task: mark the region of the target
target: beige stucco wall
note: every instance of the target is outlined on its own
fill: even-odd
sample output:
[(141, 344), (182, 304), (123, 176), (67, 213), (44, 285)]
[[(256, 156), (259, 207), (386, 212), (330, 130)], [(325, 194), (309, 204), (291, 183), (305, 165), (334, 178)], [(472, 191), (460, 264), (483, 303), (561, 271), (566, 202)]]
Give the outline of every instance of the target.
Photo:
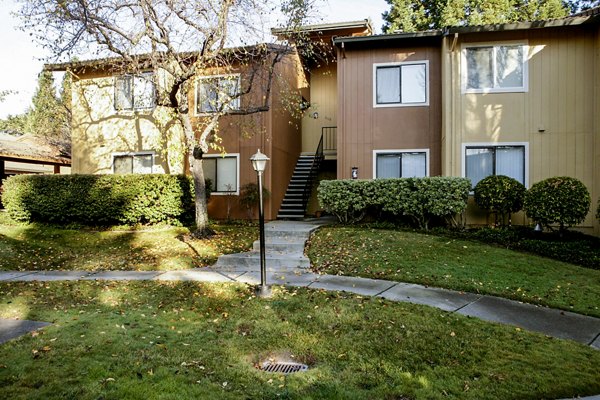
[[(598, 34), (596, 27), (562, 27), (564, 28), (459, 35), (453, 50), (454, 36), (446, 37), (442, 48), (444, 93), (442, 146), (443, 175), (463, 176), (463, 163), (462, 144), (472, 142), (498, 143), (503, 142), (525, 142), (529, 144), (528, 177), (529, 186), (548, 177), (559, 176), (570, 176), (581, 180), (591, 192), (594, 200), (598, 198), (600, 186), (598, 167), (599, 148), (598, 141), (598, 77), (599, 73)], [(461, 75), (464, 71), (461, 61), (461, 46), (465, 44), (486, 43), (499, 43), (525, 40), (528, 45), (528, 91), (524, 93), (505, 93), (461, 94)], [(473, 206), (468, 217), (469, 223), (485, 223), (484, 214), (476, 212)], [(582, 226), (589, 229), (598, 227), (591, 211)], [(527, 223), (526, 218), (522, 215), (513, 222)]]
[(75, 80), (73, 90), (72, 151), (72, 172), (80, 174), (104, 174), (113, 172), (112, 160), (114, 153), (151, 151), (155, 151), (153, 173), (183, 173), (183, 152), (181, 131), (170, 119), (166, 110), (160, 107), (150, 110), (133, 111), (127, 110), (114, 110), (114, 77), (107, 74), (87, 74)]
[[(312, 69), (309, 74), (310, 84), (309, 88), (310, 92), (310, 107), (304, 113), (302, 120), (302, 152), (315, 152), (319, 144), (323, 127), (337, 127), (338, 100), (337, 77), (337, 63), (333, 62), (329, 62), (322, 66)], [(318, 113), (318, 118), (314, 118), (315, 112)]]
[[(115, 153), (154, 151), (155, 155), (153, 173), (186, 173), (186, 151), (182, 131), (164, 108), (158, 107), (152, 110), (130, 111), (118, 111), (114, 109), (114, 78), (108, 73), (88, 73), (75, 81), (73, 92), (73, 173), (100, 174), (113, 173), (112, 159)], [(259, 149), (271, 158), (263, 178), (264, 186), (270, 190), (271, 196), (265, 203), (265, 219), (275, 219), (300, 151), (300, 121), (293, 118), (287, 103), (288, 96), (307, 84), (297, 55), (293, 53), (285, 56), (275, 67), (268, 111), (247, 115), (225, 116), (220, 119), (218, 130), (221, 140), (216, 147), (210, 149), (209, 154), (234, 154), (238, 156), (238, 179), (240, 187), (257, 179), (249, 159)], [(239, 205), (239, 194), (215, 194), (209, 200), (209, 216), (218, 220), (229, 217), (234, 219), (247, 218), (247, 211)], [(266, 69), (255, 75), (252, 91), (241, 99), (243, 108), (261, 105), (268, 83)], [(191, 122), (198, 134), (206, 121), (195, 112), (195, 83), (191, 88), (188, 98), (191, 109)], [(207, 71), (206, 75), (241, 72), (240, 71)], [(242, 81), (249, 78), (241, 71)]]

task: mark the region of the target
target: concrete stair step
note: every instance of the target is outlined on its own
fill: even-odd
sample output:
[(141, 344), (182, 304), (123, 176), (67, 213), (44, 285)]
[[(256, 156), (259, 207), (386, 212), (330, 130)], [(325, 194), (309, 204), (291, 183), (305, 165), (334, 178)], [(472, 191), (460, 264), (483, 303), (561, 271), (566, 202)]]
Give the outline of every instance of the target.
[[(267, 252), (272, 253), (287, 253), (294, 254), (303, 255), (304, 249), (304, 240), (299, 240), (295, 243), (291, 243), (288, 241), (273, 242), (266, 239), (265, 248)], [(253, 251), (260, 252), (260, 242), (256, 240), (253, 244)]]
[[(291, 254), (282, 254), (271, 252), (267, 252), (265, 257), (267, 270), (272, 271), (293, 268), (307, 269), (310, 268), (310, 263), (309, 259), (303, 256)], [(219, 258), (215, 266), (216, 269), (237, 268), (253, 268), (260, 269), (260, 254), (257, 252), (247, 252), (249, 253), (244, 253), (224, 255)]]

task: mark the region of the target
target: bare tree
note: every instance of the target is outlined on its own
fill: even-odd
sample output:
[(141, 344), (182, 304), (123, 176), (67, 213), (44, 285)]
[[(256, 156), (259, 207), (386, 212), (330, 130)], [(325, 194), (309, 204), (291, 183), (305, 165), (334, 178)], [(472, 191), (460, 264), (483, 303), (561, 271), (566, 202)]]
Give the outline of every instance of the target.
[[(211, 143), (218, 143), (219, 121), (224, 114), (255, 114), (269, 110), (271, 89), (276, 65), (291, 48), (283, 45), (251, 45), (251, 41), (261, 35), (260, 19), (280, 10), (286, 19), (285, 25), (293, 30), (303, 24), (316, 0), (46, 0), (19, 0), (21, 4), (19, 14), (23, 22), (23, 28), (33, 33), (38, 42), (50, 50), (57, 59), (89, 54), (91, 49), (115, 70), (135, 75), (145, 71), (161, 71), (167, 78), (157, 85), (157, 106), (168, 108), (185, 133), (189, 161), (195, 186), (197, 237), (211, 234), (208, 221), (202, 158)], [(195, 132), (191, 118), (187, 95), (191, 80), (202, 72), (216, 68), (227, 71), (244, 66), (248, 75), (234, 92), (228, 84), (216, 84), (216, 96), (210, 104), (211, 112), (204, 117)], [(264, 94), (253, 104), (244, 101), (244, 106), (231, 107), (232, 103), (240, 104), (239, 98), (251, 93), (256, 84), (263, 85)]]

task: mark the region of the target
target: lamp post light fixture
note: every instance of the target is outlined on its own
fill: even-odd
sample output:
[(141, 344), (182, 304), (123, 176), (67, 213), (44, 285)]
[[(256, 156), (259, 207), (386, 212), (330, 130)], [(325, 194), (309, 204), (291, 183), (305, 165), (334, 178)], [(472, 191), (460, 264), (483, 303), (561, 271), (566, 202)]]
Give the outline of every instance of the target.
[(258, 182), (259, 206), (259, 220), (260, 234), (259, 238), (260, 254), (261, 284), (257, 291), (257, 295), (260, 297), (266, 297), (270, 296), (270, 289), (267, 285), (266, 280), (266, 265), (265, 244), (264, 221), (263, 196), (262, 176), (269, 158), (258, 149), (257, 153), (251, 156), (250, 160), (252, 163), (253, 169), (257, 172)]

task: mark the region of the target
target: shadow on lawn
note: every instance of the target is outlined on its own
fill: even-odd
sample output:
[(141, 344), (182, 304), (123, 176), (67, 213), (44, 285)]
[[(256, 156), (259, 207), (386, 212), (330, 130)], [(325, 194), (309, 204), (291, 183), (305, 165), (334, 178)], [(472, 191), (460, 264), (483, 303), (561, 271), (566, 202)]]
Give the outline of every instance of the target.
[[(151, 393), (171, 393), (174, 398), (286, 398), (285, 393), (296, 398), (441, 398), (441, 387), (454, 398), (464, 398), (466, 384), (474, 394), (467, 398), (484, 398), (486, 393), (497, 393), (496, 398), (555, 398), (596, 392), (600, 387), (592, 378), (597, 375), (594, 351), (565, 341), (552, 341), (540, 335), (431, 310), (426, 307), (366, 299), (355, 295), (318, 292), (303, 289), (282, 292), (269, 301), (255, 298), (250, 289), (241, 285), (186, 282), (97, 282), (2, 283), (2, 298), (22, 307), (23, 317), (54, 321), (55, 325), (39, 336), (16, 342), (10, 350), (0, 348), (4, 369), (0, 368), (0, 385), (6, 393), (26, 393), (38, 398), (78, 390), (78, 398), (127, 398), (126, 393), (136, 393), (135, 398), (154, 398)], [(255, 366), (266, 358), (286, 353), (311, 367), (308, 372), (284, 379), (258, 371)], [(564, 365), (579, 361), (589, 356), (589, 361), (563, 372)], [(33, 348), (38, 351), (37, 358), (30, 356)]]
[(40, 271), (45, 270), (84, 270), (88, 271), (107, 270), (166, 270), (178, 268), (189, 268), (192, 258), (187, 250), (168, 248), (164, 232), (135, 232), (101, 231), (66, 229), (43, 225), (33, 224), (9, 228), (5, 234), (0, 234), (0, 270)]

